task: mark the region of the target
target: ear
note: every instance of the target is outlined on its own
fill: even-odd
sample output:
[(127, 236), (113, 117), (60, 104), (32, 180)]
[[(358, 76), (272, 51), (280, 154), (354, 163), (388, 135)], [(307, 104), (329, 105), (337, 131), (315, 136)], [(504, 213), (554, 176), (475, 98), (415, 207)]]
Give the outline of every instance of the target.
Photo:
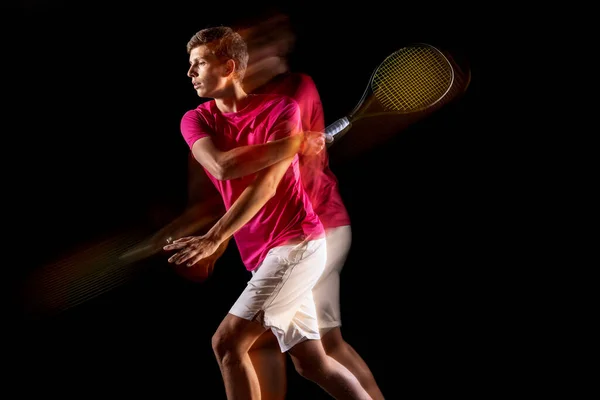
[(235, 70), (235, 65), (236, 67), (235, 61), (232, 59), (228, 59), (224, 65), (224, 74), (228, 76), (232, 74)]

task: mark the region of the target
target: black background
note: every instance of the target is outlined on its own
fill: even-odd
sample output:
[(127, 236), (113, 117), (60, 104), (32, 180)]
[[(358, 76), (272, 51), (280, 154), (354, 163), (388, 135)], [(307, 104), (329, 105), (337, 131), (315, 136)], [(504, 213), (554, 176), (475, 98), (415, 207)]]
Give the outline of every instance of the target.
[[(291, 69), (311, 74), (320, 91), (328, 124), (351, 110), (361, 96), (373, 68), (392, 50), (414, 41), (431, 43), (449, 49), (470, 61), (473, 81), (464, 97), (370, 149), (332, 165), (353, 221), (353, 245), (342, 279), (343, 335), (369, 363), (385, 395), (392, 400), (410, 392), (424, 398), (441, 393), (477, 397), (488, 379), (489, 335), (496, 329), (489, 319), (492, 306), (486, 301), (500, 257), (488, 248), (488, 230), (496, 212), (489, 204), (488, 174), (483, 161), (488, 143), (480, 137), (486, 105), (481, 92), (482, 63), (478, 45), (479, 17), (454, 4), (390, 5), (380, 1), (337, 8), (317, 2), (244, 4), (193, 2), (60, 2), (28, 1), (3, 8), (6, 51), (5, 155), (12, 157), (7, 169), (5, 200), (11, 238), (18, 238), (10, 250), (10, 274), (16, 276), (17, 303), (10, 303), (19, 345), (9, 346), (16, 384), (26, 393), (75, 397), (106, 394), (142, 396), (154, 394), (171, 398), (224, 399), (221, 377), (210, 346), (210, 337), (248, 279), (234, 246), (229, 246), (210, 280), (201, 285), (184, 281), (170, 271), (162, 255), (146, 259), (136, 275), (103, 294), (51, 316), (28, 313), (20, 288), (31, 274), (105, 238), (135, 230), (155, 230), (180, 212), (186, 197), (187, 149), (179, 133), (180, 116), (199, 102), (187, 78), (186, 42), (197, 30), (213, 24), (236, 25), (274, 9), (289, 14), (298, 37)], [(327, 398), (322, 391), (290, 370), (289, 399)], [(355, 136), (377, 132), (350, 132), (344, 140), (360, 142)]]

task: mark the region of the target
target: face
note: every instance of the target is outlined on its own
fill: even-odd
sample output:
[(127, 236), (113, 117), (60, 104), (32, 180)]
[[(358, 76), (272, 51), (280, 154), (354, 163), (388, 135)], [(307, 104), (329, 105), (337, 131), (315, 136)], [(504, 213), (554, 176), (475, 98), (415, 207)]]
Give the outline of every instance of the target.
[(186, 75), (192, 79), (192, 83), (199, 97), (203, 97), (212, 98), (219, 97), (219, 93), (224, 89), (227, 83), (228, 73), (228, 63), (222, 62), (212, 53), (206, 45), (202, 45), (193, 49), (190, 53), (189, 58), (190, 67)]

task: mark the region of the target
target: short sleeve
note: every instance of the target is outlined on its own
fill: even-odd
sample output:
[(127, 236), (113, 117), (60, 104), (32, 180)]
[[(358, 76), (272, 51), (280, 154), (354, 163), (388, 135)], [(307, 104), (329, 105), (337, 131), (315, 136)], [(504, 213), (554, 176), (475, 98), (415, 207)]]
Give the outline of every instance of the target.
[(194, 143), (198, 140), (204, 137), (211, 136), (211, 132), (212, 132), (203, 116), (196, 110), (191, 110), (186, 112), (182, 118), (180, 125), (181, 133), (189, 148), (191, 149)]

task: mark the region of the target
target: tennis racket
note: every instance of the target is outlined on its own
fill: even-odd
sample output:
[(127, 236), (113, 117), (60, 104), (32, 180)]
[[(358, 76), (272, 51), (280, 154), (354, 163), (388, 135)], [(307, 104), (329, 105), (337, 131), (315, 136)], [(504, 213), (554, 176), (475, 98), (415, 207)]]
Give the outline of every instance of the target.
[[(187, 209), (178, 217), (157, 232), (149, 233), (149, 229), (140, 227), (124, 229), (108, 234), (104, 237), (82, 244), (71, 250), (69, 255), (58, 260), (41, 266), (25, 274), (15, 288), (15, 300), (23, 316), (30, 320), (45, 319), (80, 305), (137, 278), (147, 267), (142, 261), (163, 254), (163, 247), (174, 238), (206, 232), (218, 219), (222, 213), (220, 199), (211, 199), (204, 202), (197, 203)], [(203, 282), (209, 277), (216, 261), (224, 252), (230, 240), (226, 240), (213, 255), (192, 267), (181, 265), (173, 265), (174, 272), (190, 281)]]
[(442, 51), (431, 45), (423, 43), (415, 43), (402, 48), (387, 56), (375, 69), (361, 98), (355, 107), (348, 115), (341, 118), (326, 127), (327, 147), (338, 141), (343, 135), (349, 131), (353, 123), (361, 119), (386, 115), (396, 115), (419, 113), (432, 108), (441, 102), (449, 92), (455, 82), (455, 70), (451, 62)]
[[(120, 258), (129, 262), (137, 261), (163, 252), (163, 246), (170, 243), (175, 239), (186, 236), (203, 234), (218, 221), (224, 212), (220, 197), (213, 197), (204, 201), (191, 205), (177, 218), (141, 243), (127, 252), (123, 253)], [(231, 238), (227, 238), (219, 247), (215, 253), (192, 266), (173, 264), (172, 268), (177, 274), (190, 281), (203, 282), (210, 277), (216, 262), (225, 251)]]

